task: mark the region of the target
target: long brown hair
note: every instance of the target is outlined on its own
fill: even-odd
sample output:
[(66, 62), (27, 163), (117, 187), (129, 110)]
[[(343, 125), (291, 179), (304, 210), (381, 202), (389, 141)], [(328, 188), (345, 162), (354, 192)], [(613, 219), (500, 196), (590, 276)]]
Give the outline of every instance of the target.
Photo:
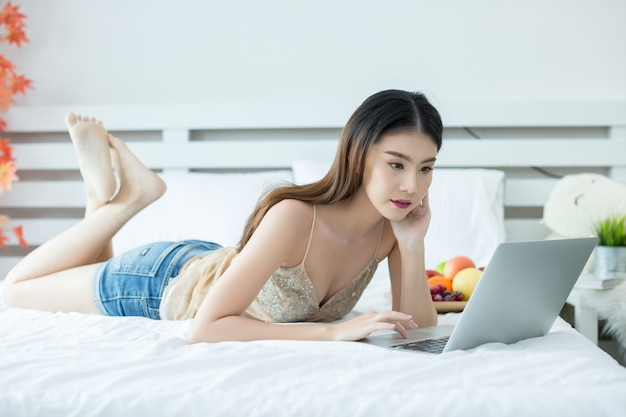
[(289, 185), (273, 189), (261, 197), (247, 221), (242, 238), (237, 248), (239, 252), (247, 243), (269, 209), (284, 199), (294, 199), (317, 205), (331, 204), (348, 199), (358, 190), (362, 183), (366, 156), (371, 145), (375, 143), (385, 134), (395, 131), (415, 129), (429, 136), (440, 150), (442, 143), (443, 127), (439, 113), (423, 94), (398, 90), (386, 90), (375, 94), (366, 99), (354, 112), (341, 133), (334, 161), (327, 174), (317, 182), (304, 185)]

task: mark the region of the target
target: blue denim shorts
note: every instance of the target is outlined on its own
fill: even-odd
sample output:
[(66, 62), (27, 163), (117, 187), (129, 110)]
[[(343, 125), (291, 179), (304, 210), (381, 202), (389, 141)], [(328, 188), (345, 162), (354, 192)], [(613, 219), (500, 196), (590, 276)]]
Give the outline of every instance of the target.
[(195, 240), (187, 240), (175, 242), (158, 242), (145, 245), (113, 257), (99, 267), (94, 277), (93, 296), (96, 307), (101, 314), (112, 316), (142, 316), (154, 319), (159, 319), (159, 307), (163, 293), (170, 280), (176, 277), (184, 264), (194, 256), (201, 256), (220, 248), (219, 244), (211, 242)]

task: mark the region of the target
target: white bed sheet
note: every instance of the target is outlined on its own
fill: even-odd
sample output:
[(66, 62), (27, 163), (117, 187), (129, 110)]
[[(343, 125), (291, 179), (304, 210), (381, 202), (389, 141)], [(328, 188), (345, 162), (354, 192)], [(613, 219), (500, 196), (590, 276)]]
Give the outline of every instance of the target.
[[(189, 322), (154, 321), (144, 318), (121, 318), (12, 309), (0, 304), (0, 416), (7, 416), (262, 416), (500, 416), (623, 416), (626, 412), (626, 370), (559, 318), (548, 336), (520, 342), (514, 345), (490, 344), (465, 352), (460, 351), (439, 355), (392, 351), (354, 342), (318, 342), (268, 341), (186, 345), (184, 338)], [(356, 311), (389, 308), (383, 297), (388, 285), (378, 276), (357, 306)], [(456, 323), (459, 314), (440, 315), (440, 323)]]

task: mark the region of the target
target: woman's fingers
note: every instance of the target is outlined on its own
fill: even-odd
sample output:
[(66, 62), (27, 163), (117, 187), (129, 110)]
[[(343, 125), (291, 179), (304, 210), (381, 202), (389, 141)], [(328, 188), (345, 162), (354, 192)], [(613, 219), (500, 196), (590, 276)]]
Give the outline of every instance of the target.
[(404, 313), (393, 311), (386, 311), (380, 313), (372, 312), (376, 315), (375, 319), (376, 321), (389, 324), (394, 326), (387, 326), (384, 328), (392, 329), (396, 330), (403, 338), (408, 338), (408, 334), (407, 329), (415, 329), (419, 326), (413, 321), (412, 316)]
[(342, 323), (337, 323), (333, 328), (335, 331), (334, 340), (359, 340), (365, 338), (379, 330), (395, 330), (404, 338), (408, 337), (407, 329), (416, 329), (417, 326), (413, 320), (411, 315), (395, 311), (388, 311), (378, 312), (373, 311), (364, 314)]
[(408, 339), (408, 333), (404, 326), (399, 322), (396, 322), (395, 325), (395, 329), (401, 336), (402, 337), (406, 339), (407, 337)]

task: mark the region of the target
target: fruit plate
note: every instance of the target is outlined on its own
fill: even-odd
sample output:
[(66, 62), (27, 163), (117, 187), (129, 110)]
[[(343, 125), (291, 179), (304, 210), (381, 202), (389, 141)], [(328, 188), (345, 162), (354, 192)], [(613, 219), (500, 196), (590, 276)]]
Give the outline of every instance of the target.
[(438, 313), (458, 312), (462, 312), (466, 305), (468, 301), (435, 301), (434, 304)]

